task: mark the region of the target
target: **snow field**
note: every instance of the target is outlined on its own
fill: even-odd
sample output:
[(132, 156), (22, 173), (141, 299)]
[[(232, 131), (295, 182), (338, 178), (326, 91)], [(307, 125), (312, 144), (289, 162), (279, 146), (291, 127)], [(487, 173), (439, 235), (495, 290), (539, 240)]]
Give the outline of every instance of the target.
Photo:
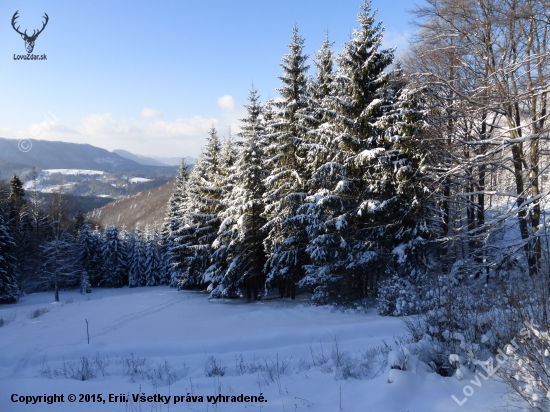
[[(60, 293), (61, 303), (52, 303), (54, 292), (33, 294), (22, 298), (16, 305), (0, 305), (0, 318), (14, 320), (0, 328), (0, 411), (21, 411), (246, 411), (480, 411), (488, 407), (498, 408), (505, 387), (497, 382), (481, 380), (481, 387), (468, 383), (475, 376), (464, 368), (464, 379), (444, 378), (434, 373), (413, 354), (408, 357), (406, 371), (388, 368), (384, 363), (390, 353), (383, 342), (395, 349), (389, 359), (398, 358), (396, 338), (405, 332), (401, 319), (379, 316), (374, 313), (343, 313), (324, 307), (310, 307), (306, 302), (273, 300), (247, 304), (237, 301), (208, 301), (202, 293), (176, 291), (167, 287), (141, 287), (143, 288), (96, 289), (85, 297), (73, 291)], [(50, 405), (44, 403), (28, 404), (9, 400), (13, 396), (64, 395), (64, 402)], [(207, 396), (263, 396), (268, 402), (207, 402)], [(68, 394), (101, 394), (104, 402), (67, 402)], [(468, 384), (474, 392), (461, 407), (451, 398), (464, 399), (463, 388)], [(131, 395), (157, 396), (154, 402), (134, 402)], [(188, 396), (203, 397), (203, 402), (185, 402)], [(86, 318), (89, 322), (90, 344), (87, 343)], [(109, 394), (118, 396), (118, 402), (109, 402)], [(33, 319), (28, 315), (46, 312)], [(123, 395), (129, 402), (119, 402)]]

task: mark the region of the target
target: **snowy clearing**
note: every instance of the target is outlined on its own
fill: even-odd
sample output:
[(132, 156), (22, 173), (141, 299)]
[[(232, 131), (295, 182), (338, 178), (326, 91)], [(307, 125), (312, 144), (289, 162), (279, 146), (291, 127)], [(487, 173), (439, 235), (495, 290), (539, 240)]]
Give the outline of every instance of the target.
[[(311, 307), (306, 302), (274, 300), (246, 304), (235, 301), (208, 301), (203, 293), (179, 292), (167, 287), (124, 288), (120, 289), (96, 289), (85, 297), (74, 291), (60, 293), (61, 303), (53, 304), (53, 292), (32, 294), (22, 298), (16, 305), (0, 305), (0, 317), (12, 321), (0, 328), (0, 410), (19, 411), (190, 411), (395, 411), (482, 411), (489, 407), (500, 409), (506, 388), (498, 382), (480, 380), (479, 386), (468, 382), (475, 377), (466, 370), (462, 382), (453, 377), (445, 378), (430, 372), (427, 366), (410, 358), (411, 371), (380, 369), (380, 359), (371, 348), (384, 348), (383, 340), (395, 349), (395, 339), (405, 331), (401, 319), (379, 316), (370, 310), (365, 313), (344, 313), (325, 307)], [(9, 400), (14, 396), (64, 395), (64, 402), (47, 407), (43, 404), (29, 405)], [(80, 402), (76, 406), (68, 401), (69, 394), (101, 394), (106, 403)], [(171, 396), (169, 404), (158, 402), (133, 402), (131, 394), (139, 394)], [(242, 395), (266, 398), (264, 402), (232, 402), (230, 397)], [(451, 398), (453, 394), (460, 401), (467, 397), (462, 392), (467, 385), (475, 391), (461, 407)], [(128, 402), (109, 402), (109, 394), (126, 396)], [(230, 396), (216, 405), (207, 396)], [(89, 323), (90, 344), (87, 343), (86, 318)], [(186, 395), (196, 396), (195, 402), (185, 402)], [(174, 396), (181, 396), (176, 405)]]
[(129, 178), (128, 181), (130, 183), (140, 183), (149, 182), (153, 180), (151, 179), (137, 177), (131, 177), (133, 178)]
[(102, 175), (106, 172), (102, 171), (94, 170), (72, 169), (46, 169), (41, 171), (41, 174), (49, 175), (53, 174), (76, 175)]

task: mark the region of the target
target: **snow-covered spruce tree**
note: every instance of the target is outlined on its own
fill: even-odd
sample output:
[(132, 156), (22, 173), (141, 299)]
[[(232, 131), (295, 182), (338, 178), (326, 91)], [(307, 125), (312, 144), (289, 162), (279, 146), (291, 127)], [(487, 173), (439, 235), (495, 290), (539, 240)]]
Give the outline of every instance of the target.
[(165, 259), (166, 270), (170, 277), (169, 283), (172, 287), (176, 287), (178, 282), (181, 277), (181, 267), (185, 256), (180, 235), (185, 225), (185, 205), (189, 205), (186, 192), (187, 183), (189, 178), (189, 167), (186, 163), (184, 158), (182, 158), (176, 182), (176, 187), (168, 203), (166, 216), (163, 223), (162, 233), (163, 241), (163, 255)]
[(220, 179), (219, 183), (220, 193), (218, 219), (220, 224), (216, 238), (212, 241), (210, 253), (209, 266), (205, 272), (205, 281), (209, 283), (207, 291), (212, 291), (214, 286), (213, 283), (217, 283), (224, 275), (228, 267), (228, 250), (227, 246), (231, 241), (231, 235), (227, 232), (228, 222), (225, 213), (227, 206), (227, 200), (231, 195), (235, 181), (235, 165), (238, 155), (238, 148), (241, 142), (236, 142), (231, 135), (231, 129), (229, 129), (228, 136), (223, 139), (220, 160)]
[[(333, 138), (329, 122), (333, 117), (334, 113), (332, 107), (330, 96), (334, 94), (334, 89), (335, 85), (334, 80), (334, 56), (332, 50), (333, 42), (329, 42), (328, 30), (320, 50), (316, 53), (313, 62), (316, 68), (316, 77), (308, 79), (308, 87), (310, 98), (309, 102), (311, 107), (310, 114), (308, 117), (311, 126), (308, 131), (309, 138), (307, 143), (303, 146), (306, 150), (307, 162), (311, 176), (315, 173), (320, 166), (332, 160), (334, 154), (331, 145)], [(315, 183), (311, 181), (307, 183), (309, 190), (316, 191)]]
[(20, 223), (27, 212), (27, 203), (25, 199), (25, 191), (23, 187), (23, 183), (15, 173), (10, 181), (10, 193), (9, 197), (10, 209), (10, 221), (12, 221), (12, 224), (20, 224)]
[(237, 162), (233, 170), (232, 187), (222, 201), (223, 209), (219, 216), (221, 223), (217, 238), (213, 244), (215, 260), (217, 254), (223, 257), (223, 261), (218, 263), (220, 267), (209, 288), (212, 297), (235, 297), (241, 295), (241, 289), (246, 289), (246, 295), (249, 300), (258, 299), (265, 283), (263, 272), (265, 257), (263, 246), (264, 235), (262, 230), (265, 220), (262, 216), (264, 208), (263, 200), (264, 188), (263, 182), (267, 173), (264, 167), (265, 131), (261, 117), (262, 109), (256, 89), (252, 87), (249, 96), (249, 104), (245, 105), (248, 116), (241, 120), (242, 124), (240, 136), (243, 140)]
[(79, 266), (83, 268), (86, 272), (92, 286), (97, 286), (100, 281), (101, 271), (103, 265), (100, 247), (100, 235), (98, 231), (93, 231), (91, 227), (88, 223), (85, 223), (78, 234), (76, 242), (77, 244), (77, 259)]
[(19, 288), (17, 282), (17, 277), (15, 271), (15, 262), (12, 253), (15, 244), (4, 221), (2, 214), (0, 214), (0, 303), (16, 303), (19, 297)]
[(266, 263), (267, 281), (270, 288), (279, 288), (280, 296), (295, 297), (297, 282), (303, 277), (303, 265), (308, 260), (305, 250), (307, 243), (307, 236), (300, 217), (296, 214), (306, 195), (306, 183), (308, 179), (304, 144), (307, 140), (307, 132), (310, 126), (309, 122), (310, 108), (306, 77), (308, 68), (306, 64), (307, 55), (303, 54), (304, 40), (295, 25), (289, 49), (290, 53), (283, 56), (282, 62), (283, 76), (278, 77), (283, 83), (278, 90), (282, 98), (274, 100), (275, 114), (267, 126), (270, 132), (267, 136), (269, 144), (266, 150), (266, 167), (269, 171), (269, 175), (266, 179), (265, 210), (267, 236), (264, 245), (268, 259)]
[(144, 264), (144, 270), (145, 286), (155, 286), (160, 285), (163, 277), (163, 261), (160, 254), (160, 235), (158, 229), (147, 227), (145, 231), (146, 251), (146, 258)]
[(173, 250), (173, 256), (175, 267), (179, 272), (179, 277), (176, 283), (178, 288), (203, 288), (206, 282), (204, 275), (210, 265), (211, 245), (217, 234), (219, 226), (218, 214), (220, 210), (220, 201), (222, 193), (222, 162), (220, 158), (221, 148), (216, 129), (212, 125), (209, 136), (197, 163), (190, 174), (186, 188), (186, 200), (181, 206), (182, 225), (175, 234), (177, 243)]
[(98, 286), (109, 287), (121, 287), (128, 284), (128, 259), (126, 245), (120, 230), (117, 226), (107, 226), (103, 232), (101, 250), (103, 263), (101, 279)]
[(81, 271), (80, 286), (80, 293), (83, 294), (87, 293), (91, 293), (91, 287), (90, 278), (86, 270)]
[(9, 195), (6, 210), (5, 221), (8, 226), (12, 239), (16, 245), (12, 252), (16, 264), (15, 272), (17, 275), (17, 282), (21, 292), (26, 291), (33, 291), (40, 287), (40, 281), (37, 277), (38, 270), (37, 269), (40, 259), (40, 251), (35, 238), (33, 238), (33, 230), (31, 217), (29, 213), (29, 206), (26, 199), (26, 192), (22, 181), (15, 173), (9, 183)]
[(394, 220), (387, 226), (387, 234), (392, 236), (393, 242), (389, 242), (387, 252), (391, 251), (390, 260), (386, 271), (387, 277), (378, 294), (378, 303), (379, 313), (387, 315), (406, 315), (419, 312), (427, 307), (426, 292), (437, 284), (436, 276), (429, 276), (429, 268), (437, 254), (436, 248), (432, 242), (434, 235), (434, 228), (430, 221), (432, 219), (433, 203), (429, 198), (432, 186), (428, 178), (422, 173), (422, 167), (429, 153), (428, 140), (424, 138), (426, 110), (426, 105), (422, 97), (422, 90), (409, 89), (404, 79), (397, 70), (387, 91), (386, 100), (390, 107), (379, 123), (385, 131), (383, 140), (389, 143), (379, 161), (385, 181), (385, 186), (391, 189), (390, 198), (384, 212)]
[(147, 247), (144, 233), (138, 226), (135, 229), (131, 231), (127, 242), (128, 254), (128, 269), (129, 279), (128, 283), (130, 287), (144, 286), (146, 283), (144, 274), (145, 272), (145, 263), (147, 255)]
[(170, 285), (174, 273), (173, 262), (171, 256), (169, 247), (168, 238), (163, 232), (164, 228), (162, 228), (159, 234), (159, 253), (161, 262), (160, 281), (159, 285)]
[[(395, 121), (399, 108), (395, 105), (399, 99), (399, 90), (390, 84), (392, 73), (386, 72), (393, 60), (393, 50), (381, 49), (383, 29), (380, 23), (376, 24), (370, 1), (365, 1), (358, 16), (360, 25), (337, 59), (339, 66), (335, 74), (334, 90), (329, 99), (334, 114), (326, 128), (327, 142), (333, 154), (331, 159), (317, 169), (312, 178), (312, 186), (317, 189), (308, 199), (310, 212), (314, 217), (308, 229), (311, 241), (308, 250), (312, 263), (307, 266), (307, 276), (302, 283), (314, 287), (314, 299), (321, 301), (354, 301), (376, 293), (378, 282), (387, 272), (396, 270), (400, 251), (397, 247), (405, 242), (399, 237), (417, 223), (414, 218), (409, 222), (414, 195), (410, 199), (404, 183), (417, 172), (411, 154), (398, 146), (411, 137), (390, 133), (390, 126), (399, 123)], [(411, 130), (416, 130), (416, 120), (411, 119)], [(405, 130), (392, 130), (404, 134)]]

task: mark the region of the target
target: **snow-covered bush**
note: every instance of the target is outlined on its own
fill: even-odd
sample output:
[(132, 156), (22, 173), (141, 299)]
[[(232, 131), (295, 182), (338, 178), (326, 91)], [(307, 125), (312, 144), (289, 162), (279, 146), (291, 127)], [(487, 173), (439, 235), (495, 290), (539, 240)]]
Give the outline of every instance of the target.
[(222, 365), (221, 360), (218, 360), (212, 356), (211, 355), (205, 364), (205, 376), (208, 377), (220, 376), (224, 376), (226, 372), (226, 367)]
[(385, 316), (406, 316), (419, 313), (426, 305), (426, 301), (421, 298), (422, 290), (420, 286), (414, 284), (409, 280), (396, 275), (381, 284), (378, 292), (377, 303), (378, 314)]
[(461, 360), (466, 366), (475, 369), (478, 361), (488, 359), (506, 339), (507, 333), (499, 327), (498, 292), (495, 288), (481, 287), (477, 285), (461, 285), (447, 277), (440, 278), (437, 286), (425, 292), (424, 312), (417, 316), (404, 319), (411, 342), (416, 342), (420, 360), (432, 366), (435, 371), (444, 376), (449, 376), (459, 369), (457, 358)]
[(522, 281), (504, 284), (501, 297), (503, 306), (507, 310), (502, 310), (503, 315), (501, 323), (502, 327), (506, 328), (509, 336), (505, 345), (501, 347), (497, 359), (499, 368), (497, 373), (513, 391), (511, 397), (513, 401), (520, 399), (527, 401), (535, 410), (544, 411), (550, 411), (550, 325), (548, 320), (549, 300), (549, 282), (546, 274), (539, 277), (530, 278), (526, 281)]

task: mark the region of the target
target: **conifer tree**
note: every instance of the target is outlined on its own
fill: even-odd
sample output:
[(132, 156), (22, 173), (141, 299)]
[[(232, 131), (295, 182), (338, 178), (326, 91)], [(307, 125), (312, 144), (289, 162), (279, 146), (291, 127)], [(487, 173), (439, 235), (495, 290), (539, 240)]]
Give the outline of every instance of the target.
[(160, 246), (158, 230), (156, 228), (152, 229), (148, 226), (145, 231), (146, 258), (144, 264), (144, 278), (146, 286), (156, 286), (161, 283), (163, 266), (160, 254)]
[(102, 261), (100, 247), (100, 237), (98, 231), (93, 231), (89, 223), (85, 223), (78, 234), (77, 241), (77, 262), (86, 272), (90, 282), (92, 285), (97, 286), (101, 279), (100, 280), (102, 265)]
[[(308, 131), (309, 141), (306, 147), (307, 164), (310, 171), (307, 175), (312, 176), (320, 166), (332, 160), (334, 156), (334, 150), (332, 143), (334, 136), (330, 121), (334, 119), (333, 105), (330, 97), (334, 95), (335, 84), (334, 57), (332, 50), (333, 43), (329, 39), (327, 30), (326, 36), (319, 51), (315, 55), (313, 62), (316, 68), (316, 77), (308, 79), (308, 88), (310, 97), (311, 113), (308, 119), (311, 125)], [(309, 192), (316, 190), (315, 181), (308, 181), (308, 188)]]
[(365, 296), (382, 273), (388, 247), (388, 234), (385, 229), (388, 220), (387, 207), (395, 199), (393, 186), (389, 185), (385, 170), (381, 165), (385, 163), (389, 142), (384, 139), (384, 126), (379, 122), (389, 108), (385, 98), (390, 76), (386, 71), (393, 60), (393, 51), (381, 49), (383, 29), (380, 23), (376, 24), (370, 1), (365, 1), (358, 16), (360, 28), (354, 30), (352, 37), (343, 47), (343, 52), (336, 58), (339, 66), (335, 74), (332, 92), (328, 100), (334, 114), (327, 129), (332, 153), (328, 161), (317, 169), (312, 177), (313, 185), (316, 189), (308, 201), (309, 212), (314, 218), (308, 229), (310, 240), (308, 251), (312, 261), (307, 267), (308, 275), (302, 283), (316, 287), (315, 298), (321, 300), (348, 299), (354, 300)]
[(105, 230), (102, 237), (102, 247), (103, 269), (102, 278), (99, 284), (100, 286), (115, 287), (121, 287), (128, 284), (128, 262), (126, 246), (120, 230), (117, 226), (108, 226)]
[(137, 226), (130, 234), (128, 250), (129, 270), (129, 279), (128, 283), (130, 287), (144, 286), (146, 284), (145, 277), (145, 262), (147, 258), (147, 248), (145, 236), (141, 229)]
[(2, 214), (0, 214), (0, 303), (16, 303), (19, 297), (19, 287), (17, 283), (17, 277), (15, 271), (15, 262), (12, 253), (16, 245), (9, 233), (8, 228), (4, 221)]
[(10, 192), (9, 199), (11, 207), (11, 213), (10, 218), (18, 223), (24, 215), (24, 211), (26, 204), (25, 195), (25, 191), (23, 187), (23, 183), (15, 173), (10, 181)]
[(220, 203), (222, 192), (223, 177), (222, 172), (221, 146), (216, 129), (212, 126), (205, 147), (191, 173), (186, 188), (186, 201), (182, 203), (180, 212), (183, 220), (183, 224), (175, 235), (177, 239), (177, 244), (173, 249), (174, 267), (180, 272), (176, 283), (178, 288), (188, 288), (203, 287), (208, 280), (204, 275), (210, 265), (211, 245), (216, 236), (219, 226), (218, 214), (221, 207)]
[(222, 204), (223, 208), (220, 217), (221, 225), (214, 245), (213, 262), (217, 271), (213, 271), (212, 282), (209, 288), (212, 297), (239, 297), (243, 286), (246, 290), (247, 299), (258, 299), (260, 290), (264, 287), (263, 267), (265, 263), (263, 244), (264, 235), (262, 230), (265, 220), (262, 216), (264, 207), (262, 197), (265, 190), (263, 182), (266, 176), (264, 164), (265, 133), (261, 117), (262, 109), (256, 89), (252, 87), (249, 96), (249, 104), (245, 105), (248, 116), (241, 120), (242, 124), (240, 136), (243, 140), (237, 163), (234, 168), (231, 190), (225, 194)]
[(80, 293), (83, 294), (87, 293), (91, 293), (91, 286), (90, 279), (88, 274), (84, 269), (81, 273), (80, 288)]
[(306, 65), (307, 57), (303, 52), (304, 40), (295, 25), (289, 49), (290, 53), (284, 56), (280, 65), (283, 70), (283, 76), (279, 77), (282, 83), (278, 91), (282, 97), (273, 102), (276, 110), (275, 115), (268, 126), (271, 130), (268, 137), (270, 143), (267, 149), (266, 167), (270, 170), (266, 180), (265, 207), (265, 216), (268, 221), (266, 227), (268, 234), (264, 243), (268, 258), (266, 265), (268, 283), (272, 286), (278, 287), (281, 295), (294, 298), (296, 283), (303, 276), (302, 266), (307, 257), (305, 250), (307, 238), (296, 212), (306, 196), (307, 169), (305, 155), (305, 146), (309, 124), (310, 109), (306, 78), (308, 66)]
[(165, 259), (165, 271), (169, 278), (168, 282), (172, 287), (176, 287), (181, 277), (181, 269), (186, 255), (185, 246), (182, 242), (181, 234), (185, 231), (186, 218), (185, 214), (186, 210), (185, 208), (188, 203), (187, 192), (186, 190), (189, 177), (189, 168), (184, 159), (182, 158), (176, 182), (176, 187), (168, 202), (167, 211), (162, 230), (163, 246), (163, 255)]

